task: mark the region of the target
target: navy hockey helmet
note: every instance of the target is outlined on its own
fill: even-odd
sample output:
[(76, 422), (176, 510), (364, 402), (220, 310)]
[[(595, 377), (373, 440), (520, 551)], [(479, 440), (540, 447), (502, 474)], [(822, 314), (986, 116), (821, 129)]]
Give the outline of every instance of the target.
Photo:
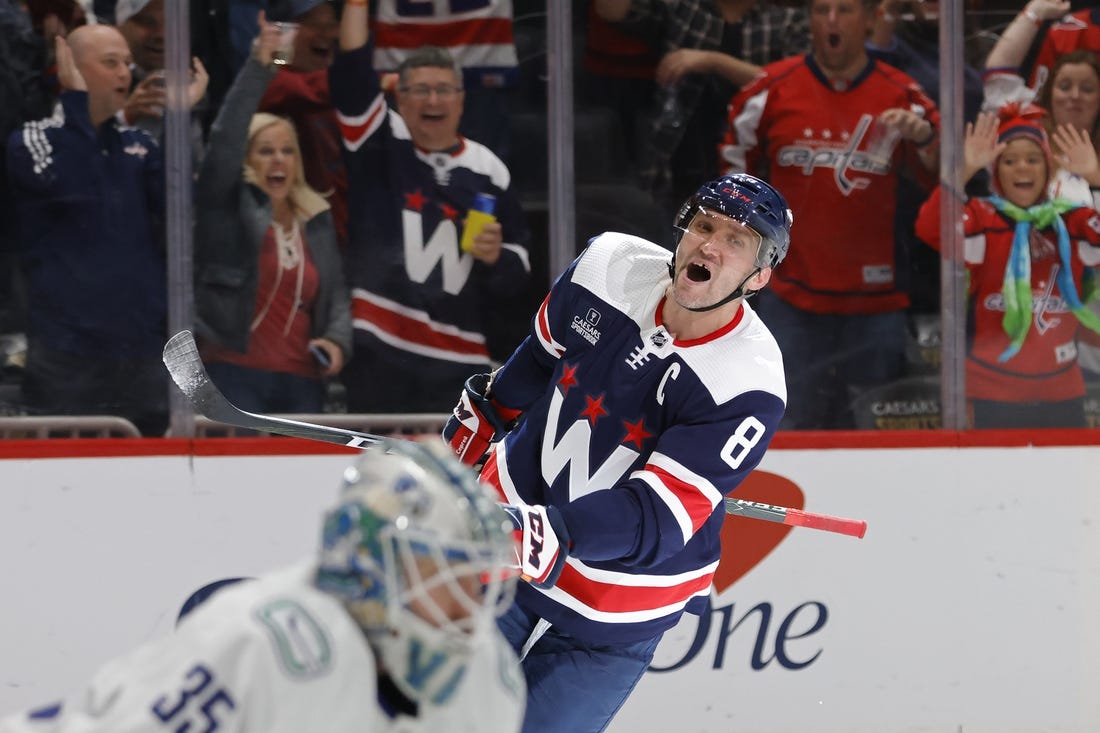
[(756, 259), (757, 266), (761, 268), (775, 268), (787, 254), (790, 243), (790, 228), (793, 222), (793, 215), (781, 193), (767, 182), (746, 173), (737, 173), (720, 177), (703, 185), (683, 203), (674, 222), (677, 244), (699, 208), (717, 212), (744, 224), (758, 233), (762, 240)]

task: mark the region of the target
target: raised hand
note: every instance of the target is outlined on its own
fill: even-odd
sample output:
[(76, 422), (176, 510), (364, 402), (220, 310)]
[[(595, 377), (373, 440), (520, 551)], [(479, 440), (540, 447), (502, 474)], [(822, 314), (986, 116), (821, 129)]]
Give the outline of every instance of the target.
[(72, 50), (63, 36), (59, 35), (55, 37), (55, 53), (58, 72), (58, 80), (62, 90), (87, 91), (87, 85), (74, 60)]
[(994, 111), (980, 112), (975, 122), (968, 122), (965, 127), (964, 140), (964, 180), (969, 180), (975, 173), (991, 165), (1003, 151), (1007, 147), (1007, 143), (997, 141), (999, 121), (999, 115)]
[(1052, 136), (1052, 140), (1058, 151), (1057, 158), (1062, 167), (1072, 173), (1080, 176), (1088, 181), (1092, 185), (1096, 185), (1092, 181), (1100, 181), (1100, 164), (1095, 147), (1091, 139), (1087, 134), (1071, 125), (1063, 124), (1057, 126)]
[(189, 107), (193, 107), (201, 100), (205, 93), (209, 82), (209, 76), (207, 71), (201, 61), (197, 56), (192, 59), (192, 68), (190, 80), (188, 86), (188, 103)]
[(1026, 5), (1024, 13), (1030, 12), (1041, 21), (1059, 19), (1071, 11), (1071, 2), (1068, 0), (1033, 0)]
[(254, 58), (264, 65), (271, 65), (274, 54), (280, 45), (280, 31), (274, 24), (267, 22), (265, 11), (260, 11), (258, 17), (259, 33), (253, 42), (252, 51)]
[(163, 71), (157, 71), (151, 73), (139, 83), (130, 94), (123, 108), (123, 112), (127, 122), (131, 124), (142, 118), (163, 116), (166, 100), (166, 93), (165, 76)]

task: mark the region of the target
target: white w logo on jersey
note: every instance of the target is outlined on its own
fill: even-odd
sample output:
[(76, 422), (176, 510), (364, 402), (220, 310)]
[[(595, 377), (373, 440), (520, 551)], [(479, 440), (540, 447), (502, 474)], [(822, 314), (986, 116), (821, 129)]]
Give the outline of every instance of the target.
[(591, 437), (591, 427), (587, 419), (575, 419), (558, 442), (554, 444), (554, 435), (560, 422), (560, 413), (563, 397), (559, 389), (555, 389), (552, 396), (547, 419), (547, 427), (543, 434), (541, 456), (541, 473), (548, 486), (552, 484), (563, 470), (569, 470), (569, 496), (572, 500), (596, 490), (608, 488), (616, 484), (640, 454), (620, 444), (603, 464), (597, 467), (595, 474), (591, 474), (589, 464)]
[(411, 281), (418, 283), (424, 283), (438, 263), (442, 262), (442, 285), (445, 292), (456, 296), (465, 285), (473, 266), (473, 258), (459, 249), (456, 225), (452, 220), (444, 218), (435, 229), (430, 239), (425, 243), (423, 232), (423, 216), (418, 212), (406, 209), (402, 213), (402, 228), (406, 271)]

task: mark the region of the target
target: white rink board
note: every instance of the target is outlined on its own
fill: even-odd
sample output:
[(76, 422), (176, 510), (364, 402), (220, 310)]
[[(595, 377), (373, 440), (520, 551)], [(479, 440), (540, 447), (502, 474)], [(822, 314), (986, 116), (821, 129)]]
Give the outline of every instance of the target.
[[(869, 529), (864, 540), (796, 528), (756, 566), (719, 595), (709, 630), (695, 655), (674, 672), (649, 672), (610, 728), (611, 733), (1094, 733), (1100, 729), (1100, 447), (1073, 448), (771, 450), (760, 468), (794, 481), (806, 496), (806, 510), (868, 519)], [(260, 573), (314, 551), (321, 512), (332, 498), (348, 456), (78, 458), (41, 460), (0, 459), (0, 573), (4, 586), (0, 634), (0, 714), (51, 701), (108, 659), (152, 637), (169, 632), (181, 602), (197, 587), (217, 578)], [(656, 666), (682, 662), (700, 624), (690, 615), (661, 643)], [(772, 610), (757, 651), (760, 612), (753, 607)], [(776, 637), (785, 621), (787, 640), (776, 655)]]
[(171, 629), (179, 609), (191, 592), (217, 578), (255, 575), (313, 553), (319, 536), (321, 512), (336, 494), (346, 455), (277, 457), (159, 457), (38, 460), (0, 460), (0, 573), (4, 586), (0, 640), (0, 714), (51, 701), (69, 686), (81, 683), (104, 661)]

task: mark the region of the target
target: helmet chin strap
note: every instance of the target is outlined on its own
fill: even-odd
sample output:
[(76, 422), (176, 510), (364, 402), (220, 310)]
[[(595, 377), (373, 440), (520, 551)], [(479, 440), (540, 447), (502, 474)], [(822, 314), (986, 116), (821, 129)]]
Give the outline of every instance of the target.
[[(745, 295), (744, 287), (748, 280), (762, 271), (759, 266), (747, 276), (743, 280), (737, 288), (726, 297), (718, 302), (708, 306), (698, 307), (692, 307), (682, 306), (687, 310), (693, 312), (707, 312), (719, 308), (736, 299)], [(674, 260), (670, 260), (668, 267), (669, 271), (671, 277), (675, 278)]]

